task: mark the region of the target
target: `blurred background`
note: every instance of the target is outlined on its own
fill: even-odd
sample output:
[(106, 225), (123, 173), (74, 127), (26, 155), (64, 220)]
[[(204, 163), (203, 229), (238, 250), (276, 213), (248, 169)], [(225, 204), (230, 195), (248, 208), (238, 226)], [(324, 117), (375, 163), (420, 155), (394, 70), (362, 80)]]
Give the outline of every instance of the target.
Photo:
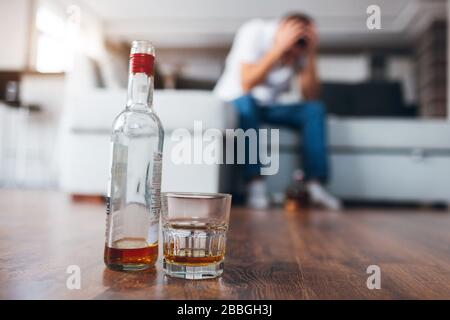
[[(332, 173), (328, 188), (344, 200), (357, 203), (450, 204), (450, 131), (448, 97), (448, 18), (450, 14), (446, 0), (291, 0), (249, 1), (115, 0), (0, 0), (0, 188), (59, 190), (75, 197), (101, 196), (106, 194), (109, 159), (109, 135), (113, 118), (125, 107), (129, 45), (133, 39), (151, 40), (157, 49), (155, 106), (169, 137), (172, 130), (181, 127), (192, 128), (194, 120), (203, 120), (206, 127), (233, 128), (237, 125), (229, 107), (213, 96), (212, 90), (223, 69), (235, 33), (242, 24), (253, 18), (273, 19), (292, 11), (304, 11), (316, 20), (320, 37), (319, 54), (319, 71), (322, 83), (321, 98), (327, 106)], [(228, 191), (239, 195), (240, 189), (232, 182), (239, 178), (239, 170), (210, 165), (175, 166), (167, 156), (164, 162), (163, 189), (174, 191)], [(275, 203), (281, 202), (294, 170), (300, 166), (301, 158), (297, 151), (297, 133), (282, 129), (280, 143), (280, 172), (268, 179), (270, 192)], [(368, 5), (377, 4), (381, 10), (381, 30), (369, 30), (366, 25)]]

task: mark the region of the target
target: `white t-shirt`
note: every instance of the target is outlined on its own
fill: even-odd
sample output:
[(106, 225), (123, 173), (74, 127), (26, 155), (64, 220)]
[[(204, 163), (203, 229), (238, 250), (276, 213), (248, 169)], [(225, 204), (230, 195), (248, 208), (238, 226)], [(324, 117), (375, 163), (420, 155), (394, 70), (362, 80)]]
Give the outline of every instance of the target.
[[(231, 101), (245, 94), (241, 85), (241, 65), (244, 63), (255, 63), (262, 58), (273, 45), (275, 34), (280, 20), (270, 20), (254, 19), (244, 24), (238, 31), (233, 42), (231, 50), (227, 57), (224, 73), (223, 73), (214, 89), (214, 93), (223, 100), (227, 101)], [(261, 105), (265, 105), (276, 102), (281, 93), (285, 92), (290, 89), (291, 79), (295, 72), (294, 67), (286, 65), (276, 64), (268, 74), (265, 81), (251, 90), (251, 94)]]

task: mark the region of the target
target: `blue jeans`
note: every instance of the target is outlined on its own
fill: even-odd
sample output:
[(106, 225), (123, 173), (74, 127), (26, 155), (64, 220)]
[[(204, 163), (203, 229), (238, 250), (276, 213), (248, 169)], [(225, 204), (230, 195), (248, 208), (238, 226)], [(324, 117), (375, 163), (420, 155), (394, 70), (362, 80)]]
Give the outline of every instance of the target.
[[(327, 151), (326, 144), (325, 121), (325, 111), (323, 105), (319, 102), (315, 101), (311, 101), (286, 105), (273, 105), (265, 107), (261, 107), (251, 95), (245, 95), (232, 101), (239, 114), (240, 127), (244, 130), (251, 129), (259, 129), (262, 122), (270, 124), (286, 126), (302, 130), (303, 136), (303, 143), (301, 147), (303, 148), (303, 168), (306, 180), (316, 179), (322, 181), (326, 181), (328, 174)], [(247, 179), (261, 175), (260, 174), (261, 165), (259, 161), (255, 164), (244, 164), (244, 174)], [(248, 155), (248, 143), (246, 143), (246, 155)]]

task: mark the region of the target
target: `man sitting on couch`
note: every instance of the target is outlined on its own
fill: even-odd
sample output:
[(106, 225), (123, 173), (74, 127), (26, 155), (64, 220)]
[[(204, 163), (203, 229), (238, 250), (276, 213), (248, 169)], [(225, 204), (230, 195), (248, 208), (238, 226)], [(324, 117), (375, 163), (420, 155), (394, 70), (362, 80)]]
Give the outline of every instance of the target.
[[(225, 70), (214, 91), (220, 98), (233, 104), (236, 108), (240, 117), (240, 126), (243, 130), (252, 129), (258, 130), (261, 122), (279, 125), (285, 125), (302, 129), (303, 135), (303, 162), (308, 191), (313, 202), (331, 209), (339, 209), (341, 203), (320, 185), (327, 179), (328, 171), (325, 126), (325, 111), (323, 105), (317, 101), (319, 90), (319, 81), (316, 69), (316, 59), (317, 37), (314, 23), (311, 18), (304, 14), (294, 12), (277, 21), (252, 20), (243, 25), (235, 37), (232, 48), (227, 58)], [(250, 206), (256, 208), (265, 208), (269, 205), (265, 182), (260, 175), (260, 164), (245, 164), (244, 173), (249, 182), (247, 200)], [(276, 103), (278, 96), (290, 87), (291, 79), (294, 75), (298, 77), (302, 101), (288, 105)]]

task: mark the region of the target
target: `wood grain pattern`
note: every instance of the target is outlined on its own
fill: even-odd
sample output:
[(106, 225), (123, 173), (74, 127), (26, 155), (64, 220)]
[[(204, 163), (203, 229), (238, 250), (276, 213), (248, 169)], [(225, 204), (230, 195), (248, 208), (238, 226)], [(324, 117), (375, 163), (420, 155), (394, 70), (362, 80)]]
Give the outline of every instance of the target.
[[(160, 261), (154, 270), (141, 273), (122, 273), (106, 270), (103, 261), (105, 206), (94, 203), (73, 203), (68, 196), (58, 193), (30, 191), (14, 191), (0, 190), (0, 299), (257, 299), (450, 299), (450, 214), (444, 211), (408, 210), (349, 210), (337, 213), (313, 210), (289, 214), (280, 210), (255, 211), (238, 208), (232, 209), (224, 275), (218, 279), (195, 281), (175, 279), (164, 276)], [(380, 266), (382, 274), (381, 290), (368, 290), (366, 267), (373, 264)], [(68, 265), (78, 265), (81, 269), (81, 290), (68, 290), (66, 286)]]

